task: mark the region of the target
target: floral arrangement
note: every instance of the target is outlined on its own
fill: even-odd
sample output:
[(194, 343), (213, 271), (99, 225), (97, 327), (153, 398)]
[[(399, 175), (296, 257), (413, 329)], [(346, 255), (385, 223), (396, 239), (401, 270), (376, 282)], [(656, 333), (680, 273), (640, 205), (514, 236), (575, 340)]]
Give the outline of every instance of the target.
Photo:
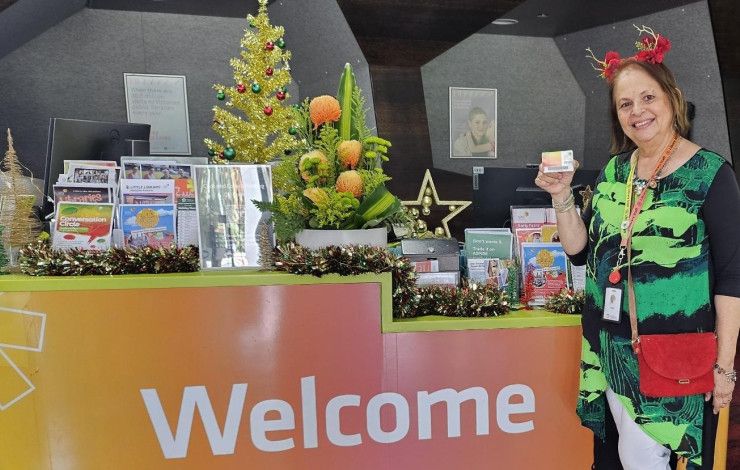
[(622, 58), (618, 52), (612, 51), (608, 51), (605, 55), (604, 61), (597, 59), (590, 48), (585, 49), (590, 53), (587, 57), (593, 61), (592, 67), (599, 72), (601, 77), (609, 81), (613, 78), (614, 73), (623, 60), (631, 60), (655, 64), (660, 64), (663, 62), (665, 53), (669, 52), (671, 48), (671, 42), (665, 37), (655, 33), (653, 29), (645, 26), (640, 27), (633, 25), (637, 30), (639, 34), (647, 34), (634, 43), (638, 53), (630, 57)]
[(356, 82), (350, 65), (346, 64), (341, 78), (337, 97), (325, 95), (305, 100), (293, 108), (296, 124), (291, 130), (299, 139), (297, 148), (276, 166), (273, 173), (274, 201), (270, 203), (256, 203), (262, 211), (271, 211), (277, 237), (281, 241), (289, 241), (302, 229), (355, 229), (370, 228), (392, 223), (404, 217), (401, 202), (386, 189), (385, 182), (391, 179), (382, 169), (382, 163), (388, 160), (389, 141), (373, 135), (365, 120), (365, 100)]

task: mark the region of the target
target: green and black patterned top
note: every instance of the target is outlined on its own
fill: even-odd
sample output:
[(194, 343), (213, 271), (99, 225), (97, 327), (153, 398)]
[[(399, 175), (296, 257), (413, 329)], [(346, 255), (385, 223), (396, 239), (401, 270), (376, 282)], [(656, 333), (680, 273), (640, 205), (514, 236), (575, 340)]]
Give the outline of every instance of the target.
[[(624, 216), (626, 182), (629, 174), (631, 152), (612, 157), (597, 180), (590, 210), (584, 211), (588, 229), (588, 245), (584, 252), (587, 269), (586, 284), (586, 303), (582, 320), (583, 330), (580, 391), (577, 411), (583, 424), (603, 439), (605, 434), (604, 423), (607, 404), (604, 392), (608, 386), (616, 393), (629, 414), (642, 429), (656, 441), (700, 465), (702, 449), (703, 395), (669, 398), (651, 398), (640, 394), (637, 359), (632, 350), (626, 290), (623, 279), (622, 316), (619, 324), (602, 321), (605, 288), (611, 285), (607, 278), (616, 262), (620, 239), (620, 226)], [(649, 189), (643, 208), (634, 226), (632, 244), (632, 265), (640, 334), (699, 332), (714, 331), (714, 318), (709, 239), (702, 209), (716, 175), (727, 160), (702, 148), (682, 167), (660, 180), (656, 189)]]

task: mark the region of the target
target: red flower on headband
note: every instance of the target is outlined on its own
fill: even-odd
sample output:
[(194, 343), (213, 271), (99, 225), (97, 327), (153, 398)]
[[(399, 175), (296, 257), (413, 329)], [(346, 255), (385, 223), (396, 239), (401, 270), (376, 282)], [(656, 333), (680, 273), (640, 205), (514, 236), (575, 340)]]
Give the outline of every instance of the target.
[(671, 44), (668, 39), (657, 34), (656, 37), (648, 36), (643, 37), (638, 44), (639, 52), (635, 55), (635, 59), (642, 62), (646, 62), (654, 64), (659, 64), (663, 62), (664, 56), (671, 48)]
[(619, 53), (614, 51), (610, 51), (606, 53), (604, 61), (604, 66), (602, 74), (608, 80), (610, 80), (619, 65), (621, 61), (621, 57)]
[[(639, 27), (635, 25), (639, 34), (646, 34), (635, 43), (637, 50), (637, 54), (626, 59), (655, 64), (659, 64), (663, 63), (664, 55), (671, 50), (671, 42), (666, 38), (654, 32), (652, 28), (644, 26)], [(600, 76), (611, 81), (618, 67), (623, 60), (619, 53), (613, 51), (607, 52), (603, 60), (598, 59), (589, 47), (585, 50), (589, 53), (586, 57), (592, 60), (592, 67), (599, 72)]]

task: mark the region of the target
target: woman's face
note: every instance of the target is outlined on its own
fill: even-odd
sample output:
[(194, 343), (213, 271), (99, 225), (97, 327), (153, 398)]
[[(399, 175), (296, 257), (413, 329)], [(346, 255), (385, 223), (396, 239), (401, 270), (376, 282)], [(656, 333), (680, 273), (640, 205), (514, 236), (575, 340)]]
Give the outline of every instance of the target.
[(614, 86), (614, 99), (620, 124), (625, 135), (639, 146), (645, 145), (652, 141), (661, 142), (673, 131), (674, 114), (668, 96), (663, 90), (658, 82), (651, 77), (647, 72), (636, 66), (626, 67), (616, 78)]
[(476, 114), (473, 118), (468, 121), (470, 129), (473, 134), (477, 139), (483, 136), (488, 128), (489, 122), (485, 114)]

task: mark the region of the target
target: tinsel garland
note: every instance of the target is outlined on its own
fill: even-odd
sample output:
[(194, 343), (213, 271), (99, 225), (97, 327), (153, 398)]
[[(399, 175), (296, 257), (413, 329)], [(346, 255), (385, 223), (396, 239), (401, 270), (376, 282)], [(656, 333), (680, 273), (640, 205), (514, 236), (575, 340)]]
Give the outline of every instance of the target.
[(275, 251), (275, 269), (296, 274), (307, 274), (320, 277), (325, 274), (355, 275), (365, 273), (376, 273), (391, 272), (393, 283), (393, 315), (397, 318), (407, 318), (430, 314), (449, 316), (497, 316), (508, 312), (510, 307), (507, 296), (495, 288), (486, 286), (465, 285), (461, 288), (429, 287), (416, 287), (414, 268), (407, 259), (398, 257), (383, 248), (364, 246), (334, 246), (317, 250), (310, 250), (294, 243), (279, 245)]
[(565, 314), (581, 314), (585, 304), (585, 294), (581, 291), (575, 291), (568, 289), (563, 289), (562, 291), (547, 298), (545, 305), (545, 309), (556, 313)]
[(175, 247), (165, 248), (157, 248), (147, 247), (132, 249), (113, 248), (105, 251), (89, 251), (77, 249), (67, 251), (53, 250), (48, 240), (39, 240), (28, 245), (20, 251), (19, 265), (22, 273), (33, 276), (67, 276), (90, 275), (141, 274), (194, 272), (199, 270), (199, 259), (198, 248), (193, 246), (182, 248)]

